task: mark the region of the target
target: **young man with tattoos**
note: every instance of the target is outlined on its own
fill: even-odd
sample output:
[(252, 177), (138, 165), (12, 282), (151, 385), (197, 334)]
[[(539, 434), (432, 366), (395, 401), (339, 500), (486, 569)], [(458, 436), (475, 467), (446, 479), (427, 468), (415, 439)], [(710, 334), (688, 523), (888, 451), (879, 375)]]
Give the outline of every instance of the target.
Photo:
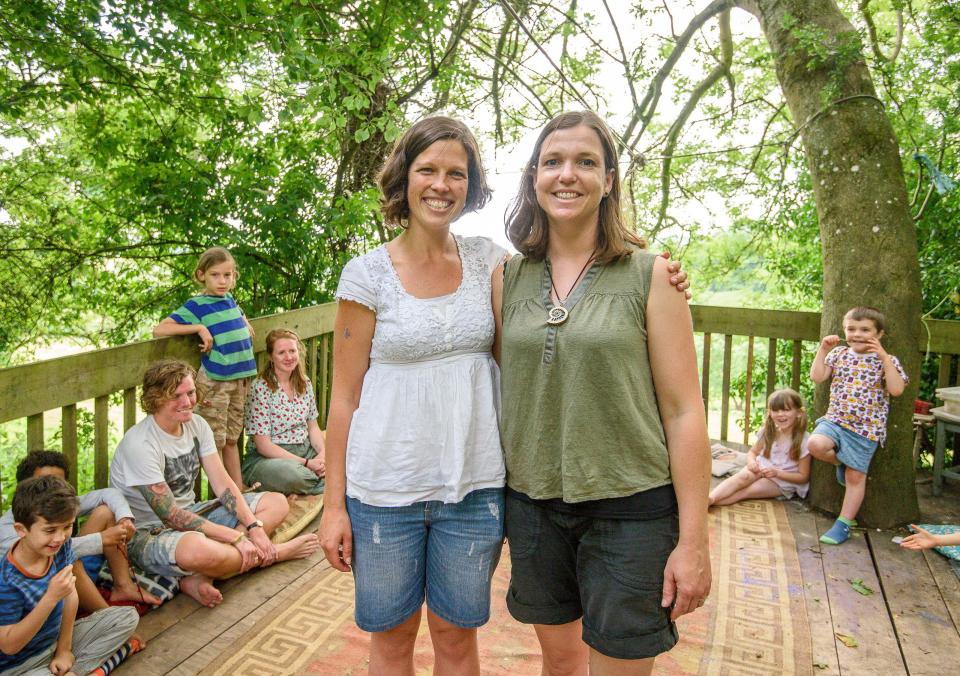
[[(313, 532), (276, 546), (268, 538), (290, 509), (284, 495), (277, 493), (242, 493), (225, 469), (216, 448), (212, 431), (204, 419), (192, 413), (197, 401), (194, 369), (182, 361), (165, 359), (152, 364), (145, 373), (141, 403), (148, 416), (125, 433), (111, 464), (111, 485), (121, 490), (136, 518), (137, 531), (128, 550), (134, 564), (150, 572), (181, 579), (181, 590), (205, 606), (212, 607), (223, 601), (221, 594), (211, 581), (284, 560), (307, 557), (320, 547)], [(193, 488), (201, 465), (221, 505), (204, 516), (199, 515), (207, 503), (197, 503)]]

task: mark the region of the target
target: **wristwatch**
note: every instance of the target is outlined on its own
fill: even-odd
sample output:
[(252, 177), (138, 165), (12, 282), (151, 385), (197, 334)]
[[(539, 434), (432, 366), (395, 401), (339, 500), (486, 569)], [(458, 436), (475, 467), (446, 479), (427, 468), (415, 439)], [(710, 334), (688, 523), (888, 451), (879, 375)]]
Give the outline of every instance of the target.
[(245, 527), (248, 531), (253, 528), (263, 528), (263, 523), (264, 522), (259, 519), (258, 519), (252, 523), (248, 523)]

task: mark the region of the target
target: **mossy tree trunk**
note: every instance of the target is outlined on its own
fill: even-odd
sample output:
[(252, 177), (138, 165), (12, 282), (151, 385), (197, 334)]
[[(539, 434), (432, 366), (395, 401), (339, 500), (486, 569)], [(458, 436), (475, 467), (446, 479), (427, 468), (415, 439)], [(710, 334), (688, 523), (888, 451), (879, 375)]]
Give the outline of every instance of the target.
[[(886, 446), (877, 452), (869, 474), (866, 500), (858, 518), (866, 525), (887, 527), (913, 520), (918, 514), (912, 455), (912, 404), (917, 391), (919, 372), (918, 336), (921, 303), (916, 234), (909, 207), (897, 141), (866, 66), (858, 34), (833, 0), (745, 0), (736, 4), (758, 17), (771, 48), (781, 86), (805, 150), (819, 219), (824, 271), (822, 334), (842, 333), (841, 320), (848, 307), (871, 304), (883, 311), (889, 320), (885, 348), (900, 359), (911, 380), (904, 394), (892, 402)], [(838, 513), (843, 494), (834, 477), (834, 468), (815, 461), (811, 494), (815, 507)], [(816, 392), (815, 414), (826, 410), (828, 387), (822, 385)]]

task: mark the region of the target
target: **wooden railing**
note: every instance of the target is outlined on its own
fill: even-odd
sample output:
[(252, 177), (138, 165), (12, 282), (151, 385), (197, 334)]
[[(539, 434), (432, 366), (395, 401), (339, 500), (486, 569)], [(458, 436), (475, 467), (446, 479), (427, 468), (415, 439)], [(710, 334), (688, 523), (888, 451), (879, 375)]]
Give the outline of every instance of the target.
[[(148, 365), (163, 357), (176, 357), (199, 367), (199, 352), (196, 337), (191, 336), (152, 340), (23, 365), (0, 370), (0, 423), (27, 418), (26, 449), (43, 448), (45, 443), (44, 413), (60, 409), (61, 449), (70, 462), (71, 472), (70, 481), (76, 484), (79, 457), (77, 407), (82, 402), (93, 402), (93, 443), (92, 454), (95, 487), (107, 486), (109, 464), (109, 429), (111, 417), (110, 398), (119, 393), (122, 398), (122, 430), (128, 430), (137, 420), (138, 386)], [(251, 321), (255, 331), (254, 347), (259, 361), (264, 359), (264, 338), (272, 328), (293, 329), (305, 342), (308, 373), (316, 391), (321, 427), (325, 426), (332, 361), (332, 332), (336, 306), (332, 303), (258, 318)], [(91, 461), (88, 457), (82, 457), (84, 463)], [(1, 477), (6, 482), (12, 477)]]
[[(744, 398), (742, 410), (743, 418), (749, 421), (751, 412), (755, 353), (758, 347), (766, 352), (765, 391), (767, 396), (778, 387), (789, 386), (799, 391), (802, 379), (807, 377), (801, 366), (804, 352), (813, 355), (820, 340), (820, 313), (691, 305), (695, 332), (702, 334), (701, 367), (702, 394), (708, 418), (711, 410), (711, 364), (714, 340), (723, 340), (722, 377), (720, 392), (720, 440), (728, 441), (731, 406), (731, 384), (734, 361), (732, 357), (735, 336), (746, 343), (746, 363), (737, 365), (745, 372)], [(924, 320), (917, 350), (925, 360), (936, 360), (939, 388), (957, 384), (957, 357), (960, 353), (960, 321)], [(789, 381), (778, 382), (776, 363), (779, 349), (789, 349), (791, 366)], [(742, 443), (748, 443), (749, 425), (744, 425)]]
[[(194, 336), (146, 341), (0, 370), (0, 423), (27, 418), (26, 448), (42, 448), (45, 442), (44, 413), (59, 410), (61, 449), (71, 462), (71, 481), (75, 482), (78, 460), (89, 464), (91, 450), (95, 485), (101, 487), (107, 484), (110, 452), (111, 397), (121, 398), (123, 432), (137, 421), (138, 387), (147, 366), (161, 357), (177, 357), (198, 365), (199, 354)], [(702, 334), (702, 394), (709, 412), (712, 395), (720, 394), (720, 439), (728, 440), (731, 411), (731, 381), (735, 370), (747, 369), (742, 410), (745, 419), (750, 420), (753, 367), (759, 353), (765, 352), (766, 393), (787, 384), (799, 390), (803, 350), (813, 350), (820, 338), (819, 313), (702, 306), (693, 305), (692, 309), (695, 331)], [(296, 331), (306, 343), (309, 375), (315, 386), (321, 426), (325, 427), (332, 367), (332, 332), (336, 305), (327, 304), (251, 320), (256, 333), (254, 344), (259, 359), (263, 359), (264, 339), (269, 329), (283, 327)], [(960, 349), (960, 322), (927, 320), (917, 350), (938, 361), (939, 387), (957, 383), (956, 362)], [(93, 401), (93, 447), (80, 458), (77, 418), (78, 404)], [(720, 393), (710, 391), (713, 342), (723, 341)], [(777, 383), (776, 356), (780, 349), (790, 349), (792, 367), (789, 382)], [(734, 365), (734, 345), (742, 346), (746, 342), (746, 361)]]

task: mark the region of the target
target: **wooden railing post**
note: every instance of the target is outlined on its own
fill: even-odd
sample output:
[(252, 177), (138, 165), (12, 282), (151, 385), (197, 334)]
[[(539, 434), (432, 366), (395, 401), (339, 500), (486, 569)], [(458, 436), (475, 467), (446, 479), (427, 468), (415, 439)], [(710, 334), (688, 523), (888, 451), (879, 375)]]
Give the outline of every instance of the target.
[(94, 486), (99, 489), (107, 487), (108, 482), (109, 464), (108, 446), (109, 442), (109, 395), (103, 395), (95, 398), (94, 409)]
[(766, 379), (766, 397), (768, 400), (776, 388), (776, 368), (777, 342), (777, 338), (769, 338), (768, 343), (767, 368)]
[(69, 465), (68, 481), (73, 485), (75, 489), (79, 488), (78, 483), (78, 445), (77, 422), (77, 404), (70, 404), (61, 408), (62, 413), (61, 420), (62, 451)]
[(130, 387), (123, 390), (123, 431), (125, 432), (136, 424), (137, 402), (137, 387)]
[(707, 421), (709, 420), (709, 395), (710, 373), (711, 341), (711, 335), (708, 331), (703, 334), (702, 376), (702, 381), (701, 385), (704, 410)]
[(728, 441), (729, 411), (729, 393), (731, 381), (731, 369), (733, 336), (728, 334), (724, 336), (724, 346), (722, 372), (721, 415), (721, 426), (720, 437), (722, 441)]
[(749, 444), (750, 428), (750, 420), (752, 396), (752, 388), (754, 357), (754, 335), (748, 336), (748, 344), (747, 363), (745, 375), (744, 417), (743, 434), (743, 444)]
[(792, 370), (791, 387), (796, 391), (800, 391), (801, 367), (802, 343), (800, 340), (793, 340), (792, 363)]
[(27, 443), (28, 451), (39, 450), (44, 448), (44, 426), (43, 413), (39, 413), (31, 415), (27, 418)]

